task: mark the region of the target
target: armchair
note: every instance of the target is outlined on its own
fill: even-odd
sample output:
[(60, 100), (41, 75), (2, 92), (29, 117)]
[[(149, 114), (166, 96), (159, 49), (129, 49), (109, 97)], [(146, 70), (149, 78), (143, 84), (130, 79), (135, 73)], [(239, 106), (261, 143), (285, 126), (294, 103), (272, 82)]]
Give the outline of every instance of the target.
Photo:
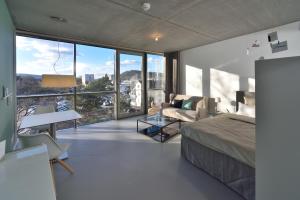
[(18, 137), (19, 138), (21, 143), (24, 148), (45, 144), (47, 147), (49, 156), (49, 160), (52, 168), (52, 166), (53, 162), (57, 161), (62, 167), (72, 174), (74, 173), (74, 170), (66, 163), (62, 160), (58, 158), (67, 151), (70, 145), (68, 144), (59, 144), (47, 133), (40, 133), (38, 134), (19, 134)]

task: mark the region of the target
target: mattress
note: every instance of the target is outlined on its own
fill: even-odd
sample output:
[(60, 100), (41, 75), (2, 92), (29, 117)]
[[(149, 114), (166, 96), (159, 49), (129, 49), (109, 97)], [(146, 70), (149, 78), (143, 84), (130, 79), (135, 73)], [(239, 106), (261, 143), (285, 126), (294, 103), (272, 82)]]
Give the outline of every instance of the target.
[(182, 135), (198, 143), (214, 150), (218, 152), (223, 153), (233, 158), (254, 168), (255, 168), (255, 144), (256, 146), (255, 137), (255, 119), (249, 117), (233, 114), (223, 114), (216, 117), (203, 119), (186, 125), (180, 129)]

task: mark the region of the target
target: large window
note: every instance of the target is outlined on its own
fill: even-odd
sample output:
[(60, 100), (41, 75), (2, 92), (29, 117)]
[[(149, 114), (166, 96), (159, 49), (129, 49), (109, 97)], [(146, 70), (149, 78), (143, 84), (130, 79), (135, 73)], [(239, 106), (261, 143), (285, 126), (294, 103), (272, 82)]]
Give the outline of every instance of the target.
[(40, 83), (41, 83), (42, 74), (63, 74), (72, 75), (74, 72), (73, 68), (74, 46), (73, 44), (61, 42), (46, 40), (31, 38), (27, 37), (17, 36), (16, 40), (17, 48), (17, 55), (16, 59), (17, 65), (16, 70), (17, 74), (16, 78), (17, 82), (17, 95), (26, 95), (49, 94), (58, 94), (72, 92), (73, 88), (66, 89), (50, 88), (42, 88)]
[(143, 78), (143, 56), (135, 54), (129, 54), (125, 52), (120, 54), (120, 74), (119, 95), (120, 101), (119, 105), (120, 107), (119, 112), (120, 110), (120, 116), (130, 116), (138, 114), (143, 113), (144, 100), (143, 89), (143, 83), (144, 85)]
[(159, 105), (163, 102), (165, 101), (165, 92), (164, 94), (165, 86), (165, 60), (164, 56), (158, 55), (148, 54), (147, 57), (147, 64), (148, 70), (147, 74), (148, 88), (147, 93), (148, 91), (148, 107), (151, 107), (153, 104), (158, 106)]
[(111, 49), (102, 48), (83, 45), (76, 45), (76, 74), (78, 85), (77, 90), (76, 103), (76, 107), (78, 112), (83, 115), (83, 118), (79, 120), (79, 124), (88, 124), (107, 120), (113, 118), (114, 110), (115, 95), (114, 91), (115, 67), (115, 50)]
[[(17, 88), (17, 112), (18, 126), (22, 117), (26, 115), (35, 114), (38, 106), (48, 106), (52, 107), (57, 111), (65, 111), (71, 109), (75, 109), (84, 117), (78, 121), (79, 125), (99, 122), (105, 120), (112, 119), (114, 111), (114, 97), (115, 99), (114, 86), (115, 50), (76, 44), (21, 36), (17, 36), (16, 40), (17, 58), (16, 74)], [(76, 75), (78, 88), (45, 88), (41, 87), (42, 74), (51, 74)], [(58, 123), (58, 129), (66, 128), (74, 126), (74, 121)]]
[[(119, 54), (119, 70), (116, 69), (116, 50), (107, 48), (43, 39), (21, 36), (16, 36), (17, 63), (16, 67), (17, 103), (17, 117), (19, 125), (22, 117), (26, 115), (35, 114), (39, 106), (50, 106), (56, 111), (63, 111), (74, 109), (84, 117), (76, 122), (80, 125), (88, 124), (108, 120), (114, 118), (115, 113), (115, 107), (119, 106), (118, 114), (126, 116), (131, 116), (131, 114), (140, 114), (144, 113), (145, 102), (143, 89), (146, 79), (148, 87), (148, 107), (152, 104), (158, 105), (164, 101), (165, 75), (165, 60), (163, 56), (159, 55), (147, 54), (147, 62), (148, 68), (147, 77), (144, 77), (143, 53), (131, 52), (123, 52)], [(41, 87), (42, 74), (72, 75), (76, 76), (77, 84), (77, 88), (45, 88)], [(58, 123), (58, 129), (66, 128), (75, 126), (73, 120), (71, 122)], [(119, 105), (116, 105), (116, 97), (119, 97)], [(118, 85), (118, 95), (115, 90)], [(119, 71), (118, 76), (114, 72)], [(118, 78), (119, 84), (115, 83)]]
[[(74, 109), (74, 98), (71, 94), (74, 92), (74, 88), (42, 88), (41, 86), (42, 74), (63, 74), (72, 75), (74, 72), (73, 68), (74, 64), (73, 62), (74, 54), (74, 44), (47, 40), (18, 36), (17, 35), (16, 42), (16, 73), (17, 101), (17, 112), (18, 126), (21, 118), (25, 115), (34, 114), (37, 107), (40, 106), (47, 106), (59, 111)], [(71, 120), (71, 122), (58, 123), (58, 129), (71, 127), (75, 124)]]

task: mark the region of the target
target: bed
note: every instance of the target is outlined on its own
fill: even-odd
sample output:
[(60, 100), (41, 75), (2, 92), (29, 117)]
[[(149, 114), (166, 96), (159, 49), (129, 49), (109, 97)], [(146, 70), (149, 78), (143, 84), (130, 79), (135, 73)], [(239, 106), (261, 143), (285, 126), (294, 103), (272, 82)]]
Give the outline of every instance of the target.
[[(208, 118), (194, 122), (182, 127), (181, 132), (182, 136), (181, 143), (181, 155), (197, 167), (200, 168), (223, 183), (246, 199), (251, 200), (255, 200), (255, 118), (246, 116), (226, 113), (212, 118)], [(239, 91), (237, 94), (237, 102), (243, 102), (244, 98), (241, 98), (245, 93)]]

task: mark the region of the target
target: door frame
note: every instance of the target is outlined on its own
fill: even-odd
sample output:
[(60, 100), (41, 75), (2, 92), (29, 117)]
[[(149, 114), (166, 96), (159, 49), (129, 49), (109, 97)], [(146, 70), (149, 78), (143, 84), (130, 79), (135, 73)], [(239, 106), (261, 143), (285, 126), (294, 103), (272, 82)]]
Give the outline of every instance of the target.
[[(147, 113), (147, 54), (145, 53), (130, 51), (120, 50), (116, 50), (116, 56), (115, 77), (115, 89), (116, 93), (115, 98), (115, 111), (114, 116), (115, 114), (115, 119), (119, 120), (120, 119), (137, 116), (139, 115), (143, 115)], [(120, 55), (122, 54), (132, 55), (141, 56), (142, 58), (142, 67), (141, 71), (142, 75), (142, 89), (141, 110), (140, 112), (130, 113), (123, 113), (123, 115), (120, 111), (120, 66), (121, 68), (120, 59)]]

